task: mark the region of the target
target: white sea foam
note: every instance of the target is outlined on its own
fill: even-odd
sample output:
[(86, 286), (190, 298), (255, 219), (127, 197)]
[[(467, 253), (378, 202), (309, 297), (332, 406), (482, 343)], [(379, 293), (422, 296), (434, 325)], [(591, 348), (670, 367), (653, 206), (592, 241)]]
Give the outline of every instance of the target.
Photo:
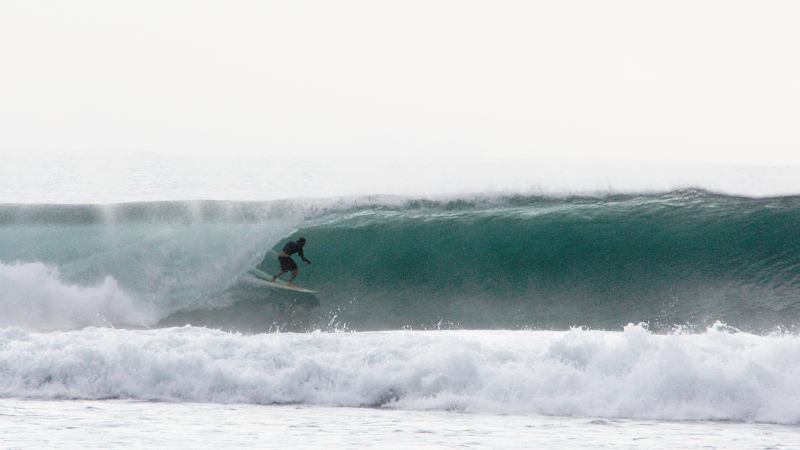
[(800, 392), (794, 375), (800, 370), (800, 339), (796, 336), (756, 336), (713, 328), (702, 334), (655, 335), (633, 324), (621, 332), (574, 330), (568, 332), (518, 331), (407, 331), (364, 333), (330, 333), (242, 335), (191, 327), (144, 331), (89, 328), (79, 331), (37, 335), (14, 329), (0, 331), (0, 397), (96, 399), (111, 398), (254, 404), (299, 403), (326, 406), (379, 406), (408, 410), (439, 410), (652, 419), (700, 419), (792, 423), (800, 422)]
[(0, 263), (0, 326), (5, 327), (11, 326), (40, 331), (71, 329), (89, 326), (142, 325), (154, 323), (157, 318), (155, 311), (149, 304), (138, 301), (128, 296), (113, 277), (107, 276), (101, 284), (93, 286), (82, 286), (68, 283), (62, 280), (58, 269), (39, 263), (28, 263), (6, 264)]

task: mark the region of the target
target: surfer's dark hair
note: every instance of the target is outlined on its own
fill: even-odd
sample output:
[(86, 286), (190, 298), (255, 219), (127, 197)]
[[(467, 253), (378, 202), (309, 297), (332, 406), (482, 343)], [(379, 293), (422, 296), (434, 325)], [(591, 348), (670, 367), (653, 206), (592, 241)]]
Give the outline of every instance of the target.
[(306, 242), (306, 239), (304, 237), (300, 237), (297, 241), (297, 242), (304, 243)]

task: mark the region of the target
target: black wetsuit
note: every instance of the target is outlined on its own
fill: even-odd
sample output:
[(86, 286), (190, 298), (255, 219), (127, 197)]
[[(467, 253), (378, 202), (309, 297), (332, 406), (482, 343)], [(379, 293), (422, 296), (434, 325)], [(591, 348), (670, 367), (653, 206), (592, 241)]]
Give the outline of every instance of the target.
[[(298, 269), (296, 262), (289, 256), (280, 256), (278, 257), (282, 272), (291, 272)], [(289, 241), (284, 247), (282, 251), (288, 255), (291, 255), (297, 252), (301, 258), (304, 258), (303, 249), (303, 245), (298, 242), (294, 241)]]

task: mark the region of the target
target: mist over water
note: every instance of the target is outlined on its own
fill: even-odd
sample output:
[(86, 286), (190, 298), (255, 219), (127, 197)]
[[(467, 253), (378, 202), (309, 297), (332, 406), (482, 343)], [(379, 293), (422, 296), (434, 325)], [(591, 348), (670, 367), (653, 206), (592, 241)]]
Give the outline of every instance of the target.
[(218, 200), (223, 201), (253, 201), (342, 198), (352, 196), (390, 195), (415, 198), (450, 199), (490, 195), (512, 195), (557, 197), (623, 194), (653, 194), (685, 189), (697, 189), (737, 196), (762, 197), (794, 195), (800, 192), (800, 167), (769, 167), (703, 164), (649, 163), (630, 161), (563, 161), (500, 157), (490, 154), (483, 158), (449, 158), (431, 155), (409, 159), (400, 154), (374, 158), (357, 158), (339, 155), (296, 159), (290, 155), (277, 157), (269, 154), (231, 155), (189, 155), (142, 152), (78, 155), (44, 152), (5, 155), (0, 170), (0, 203), (111, 204), (134, 202)]

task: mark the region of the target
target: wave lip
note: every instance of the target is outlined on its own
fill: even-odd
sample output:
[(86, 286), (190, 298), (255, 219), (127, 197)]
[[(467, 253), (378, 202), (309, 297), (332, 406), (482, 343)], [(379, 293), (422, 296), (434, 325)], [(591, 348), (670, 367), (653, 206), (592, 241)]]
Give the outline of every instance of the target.
[(789, 356), (800, 352), (800, 339), (796, 336), (760, 336), (728, 331), (719, 325), (699, 334), (654, 335), (641, 326), (628, 325), (622, 333), (579, 330), (560, 332), (514, 331), (475, 331), (271, 334), (246, 336), (190, 327), (140, 331), (93, 328), (57, 334), (33, 335), (11, 328), (0, 332), (0, 357), (4, 367), (0, 374), (0, 397), (94, 399), (122, 398), (148, 400), (268, 404), (300, 403), (326, 406), (381, 407), (414, 410), (455, 410), (469, 412), (522, 413), (619, 418), (681, 420), (723, 420), (786, 423), (800, 422), (800, 392), (793, 376), (800, 368), (800, 360)]

